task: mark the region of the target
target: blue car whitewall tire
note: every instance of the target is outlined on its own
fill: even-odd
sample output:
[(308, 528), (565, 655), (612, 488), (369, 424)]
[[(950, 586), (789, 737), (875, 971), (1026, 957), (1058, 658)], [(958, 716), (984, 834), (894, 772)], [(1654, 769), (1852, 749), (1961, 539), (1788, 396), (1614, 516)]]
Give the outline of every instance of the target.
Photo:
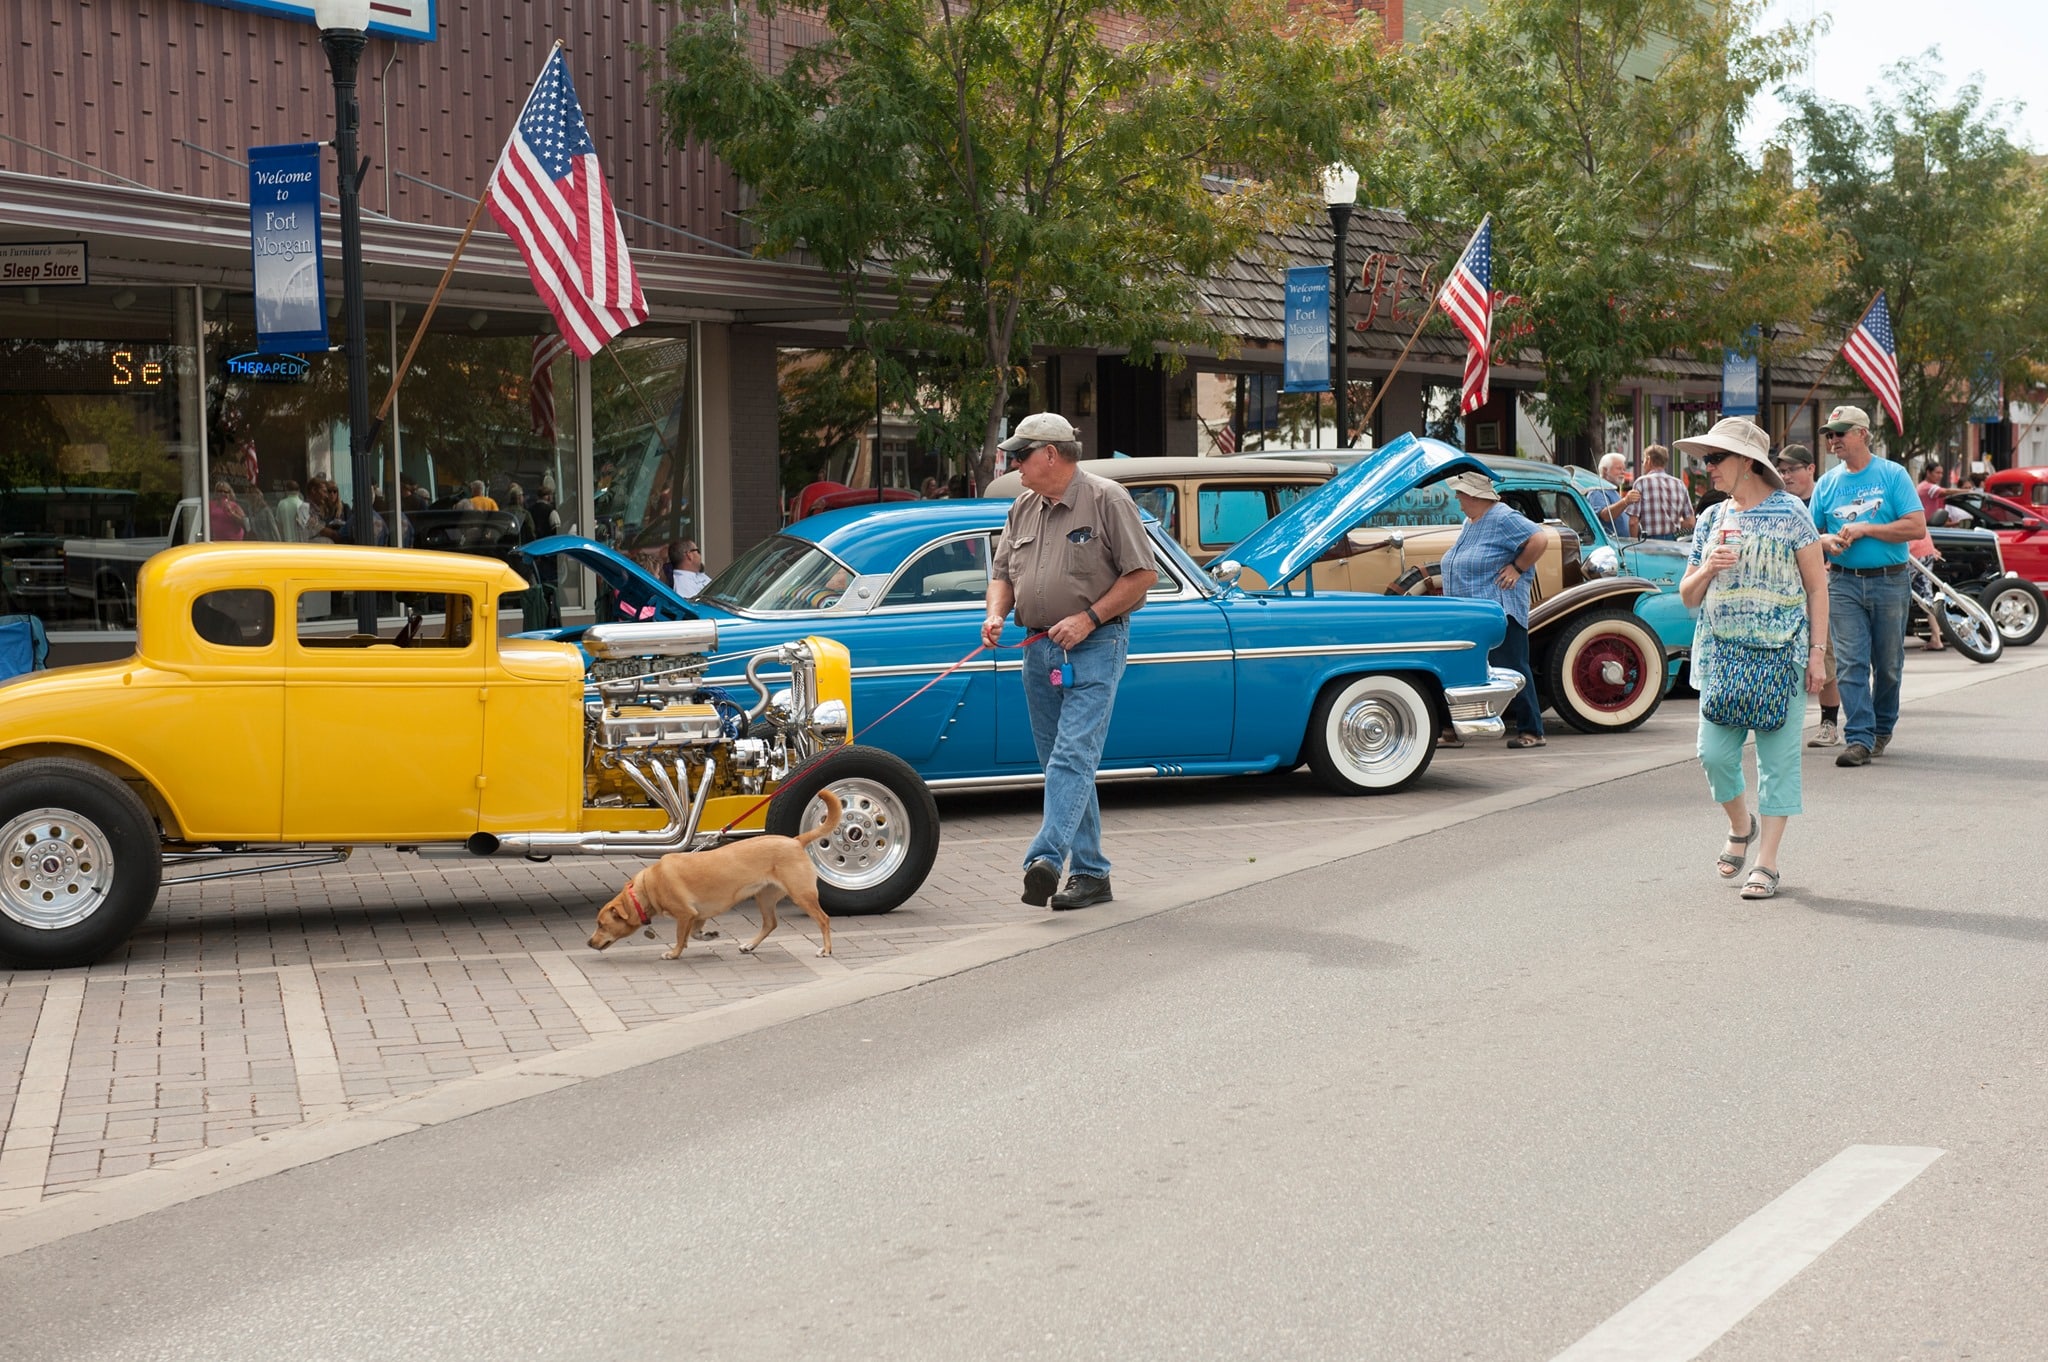
[(1329, 789), (1346, 794), (1386, 794), (1404, 788), (1422, 775), (1433, 758), (1437, 724), (1435, 709), (1426, 693), (1412, 680), (1394, 675), (1368, 675), (1337, 679), (1324, 688), (1313, 711), (1303, 747), (1310, 769)]

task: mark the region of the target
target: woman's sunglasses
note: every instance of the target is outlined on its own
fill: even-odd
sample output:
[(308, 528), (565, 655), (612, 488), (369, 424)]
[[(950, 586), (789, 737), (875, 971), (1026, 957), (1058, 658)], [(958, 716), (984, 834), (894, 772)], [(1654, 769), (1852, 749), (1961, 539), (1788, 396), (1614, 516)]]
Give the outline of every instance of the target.
[(1731, 453), (1720, 452), (1703, 456), (1702, 463), (1709, 468), (1716, 467), (1728, 459), (1740, 457)]

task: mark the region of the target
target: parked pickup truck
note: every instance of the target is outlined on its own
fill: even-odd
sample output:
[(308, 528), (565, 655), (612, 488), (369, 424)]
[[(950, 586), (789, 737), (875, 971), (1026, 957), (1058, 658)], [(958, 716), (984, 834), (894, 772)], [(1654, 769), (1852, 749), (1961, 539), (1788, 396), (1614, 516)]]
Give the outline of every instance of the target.
[(185, 498), (175, 506), (168, 534), (158, 536), (83, 538), (66, 539), (63, 544), (63, 570), (67, 594), (82, 612), (89, 610), (99, 627), (106, 629), (134, 629), (136, 622), (135, 602), (138, 573), (144, 560), (170, 547), (197, 542), (203, 538), (204, 504), (197, 498)]

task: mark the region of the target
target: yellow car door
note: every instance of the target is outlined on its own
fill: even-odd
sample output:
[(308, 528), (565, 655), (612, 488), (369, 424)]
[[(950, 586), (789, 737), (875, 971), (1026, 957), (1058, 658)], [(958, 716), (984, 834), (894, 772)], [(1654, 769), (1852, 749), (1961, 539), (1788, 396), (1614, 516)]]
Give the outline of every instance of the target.
[(485, 652), (473, 596), (377, 586), (379, 626), (375, 633), (353, 632), (354, 596), (346, 579), (291, 582), (296, 630), (288, 641), (284, 693), (284, 767), (283, 838), (295, 841), (427, 841), (464, 839), (478, 829), (483, 765)]

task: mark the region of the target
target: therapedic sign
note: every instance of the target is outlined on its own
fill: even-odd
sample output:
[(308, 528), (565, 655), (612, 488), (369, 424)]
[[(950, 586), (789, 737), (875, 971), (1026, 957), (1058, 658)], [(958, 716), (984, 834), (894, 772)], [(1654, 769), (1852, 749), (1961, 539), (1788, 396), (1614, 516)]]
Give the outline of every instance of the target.
[(260, 382), (302, 382), (311, 368), (309, 361), (297, 354), (281, 354), (265, 355), (254, 351), (229, 358), (223, 366), (231, 377)]
[(271, 354), (327, 348), (319, 195), (321, 176), (319, 143), (249, 148), (251, 235), (258, 353)]
[[(436, 0), (375, 0), (368, 32), (388, 37), (418, 41), (432, 41), (437, 31)], [(201, 0), (219, 7), (250, 11), (313, 22), (315, 17), (313, 0)]]

